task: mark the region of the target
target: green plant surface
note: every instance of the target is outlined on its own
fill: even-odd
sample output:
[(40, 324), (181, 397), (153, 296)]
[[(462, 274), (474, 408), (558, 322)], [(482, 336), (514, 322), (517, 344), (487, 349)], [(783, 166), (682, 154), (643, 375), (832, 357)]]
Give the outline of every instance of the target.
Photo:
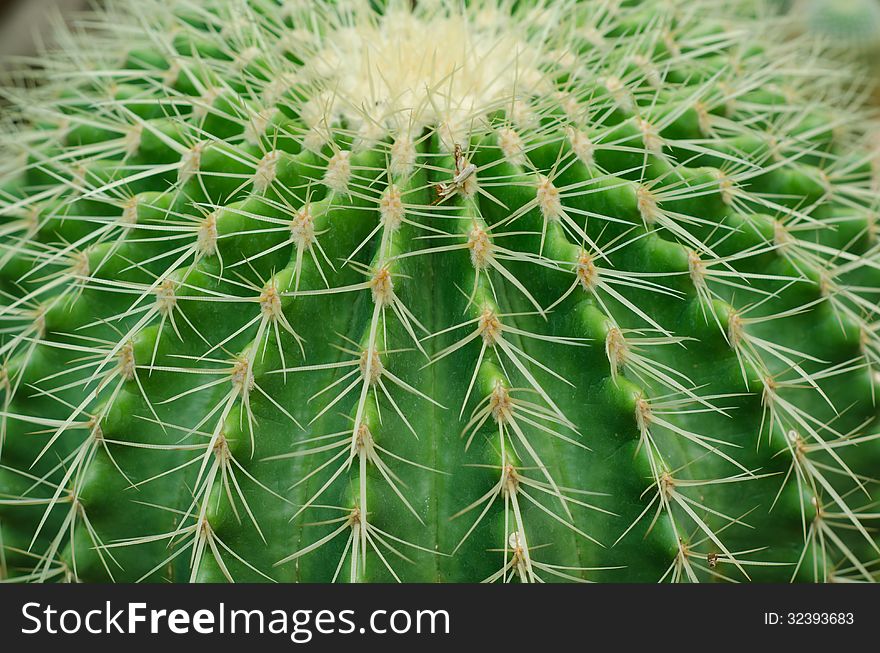
[(10, 62), (0, 134), (0, 578), (11, 581), (289, 582), (670, 581), (872, 581), (878, 578), (880, 327), (880, 144), (860, 73), (828, 62), (813, 41), (777, 39), (789, 23), (752, 1), (666, 0), (409, 2), (237, 0), (115, 0), (85, 16), (34, 61)]

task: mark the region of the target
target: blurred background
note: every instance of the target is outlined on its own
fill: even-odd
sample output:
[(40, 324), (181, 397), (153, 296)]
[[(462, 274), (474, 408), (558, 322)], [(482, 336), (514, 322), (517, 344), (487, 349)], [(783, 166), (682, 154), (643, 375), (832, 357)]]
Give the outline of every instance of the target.
[(88, 6), (88, 0), (0, 0), (0, 57), (32, 54), (41, 34), (47, 34), (53, 19), (59, 15), (68, 16)]

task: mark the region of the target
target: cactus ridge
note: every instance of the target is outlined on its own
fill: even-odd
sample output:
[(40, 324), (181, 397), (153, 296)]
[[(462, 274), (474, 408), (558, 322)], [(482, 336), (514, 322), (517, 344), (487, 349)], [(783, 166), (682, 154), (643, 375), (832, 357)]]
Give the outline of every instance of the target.
[(857, 72), (828, 62), (808, 38), (781, 42), (786, 17), (770, 17), (757, 2), (655, 0), (410, 2), (238, 0), (114, 2), (85, 15), (37, 60), (11, 67), (0, 126), (0, 579), (12, 581), (872, 581), (878, 578), (880, 326), (880, 128), (862, 101), (869, 91)]

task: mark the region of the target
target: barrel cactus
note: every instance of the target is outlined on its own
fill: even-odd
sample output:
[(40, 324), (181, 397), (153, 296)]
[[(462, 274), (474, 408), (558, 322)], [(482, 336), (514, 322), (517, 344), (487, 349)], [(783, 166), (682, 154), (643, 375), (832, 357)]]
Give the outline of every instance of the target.
[(810, 41), (779, 39), (785, 24), (755, 1), (498, 0), (446, 1), (115, 0), (80, 18), (34, 61), (7, 62), (0, 144), (2, 409), (0, 413), (0, 577), (10, 581), (455, 581), (872, 581), (878, 577), (880, 329), (880, 143), (858, 71), (828, 64)]

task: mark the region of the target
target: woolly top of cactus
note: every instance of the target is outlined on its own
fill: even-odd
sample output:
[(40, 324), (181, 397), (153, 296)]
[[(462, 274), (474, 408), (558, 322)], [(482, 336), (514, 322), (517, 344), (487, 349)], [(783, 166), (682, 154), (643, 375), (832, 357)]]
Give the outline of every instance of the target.
[(449, 144), (465, 142), (474, 122), (485, 120), (490, 112), (508, 108), (513, 98), (549, 93), (554, 86), (540, 66), (554, 55), (532, 45), (521, 21), (493, 6), (488, 6), (467, 17), (443, 12), (417, 16), (407, 11), (393, 10), (382, 16), (358, 14), (355, 25), (332, 29), (310, 48), (306, 44), (302, 77), (319, 90), (306, 106), (304, 118), (310, 128), (321, 130), (344, 119), (353, 130), (374, 142), (390, 134), (419, 135), (427, 125), (440, 129)]
[(786, 18), (768, 18), (757, 1), (665, 0), (408, 2), (237, 0), (116, 0), (83, 16), (52, 50), (14, 70), (0, 133), (0, 392), (0, 576), (23, 580), (525, 580), (874, 580), (880, 552), (871, 524), (876, 519), (880, 345), (879, 142), (860, 73), (827, 61), (811, 40), (783, 41)]

